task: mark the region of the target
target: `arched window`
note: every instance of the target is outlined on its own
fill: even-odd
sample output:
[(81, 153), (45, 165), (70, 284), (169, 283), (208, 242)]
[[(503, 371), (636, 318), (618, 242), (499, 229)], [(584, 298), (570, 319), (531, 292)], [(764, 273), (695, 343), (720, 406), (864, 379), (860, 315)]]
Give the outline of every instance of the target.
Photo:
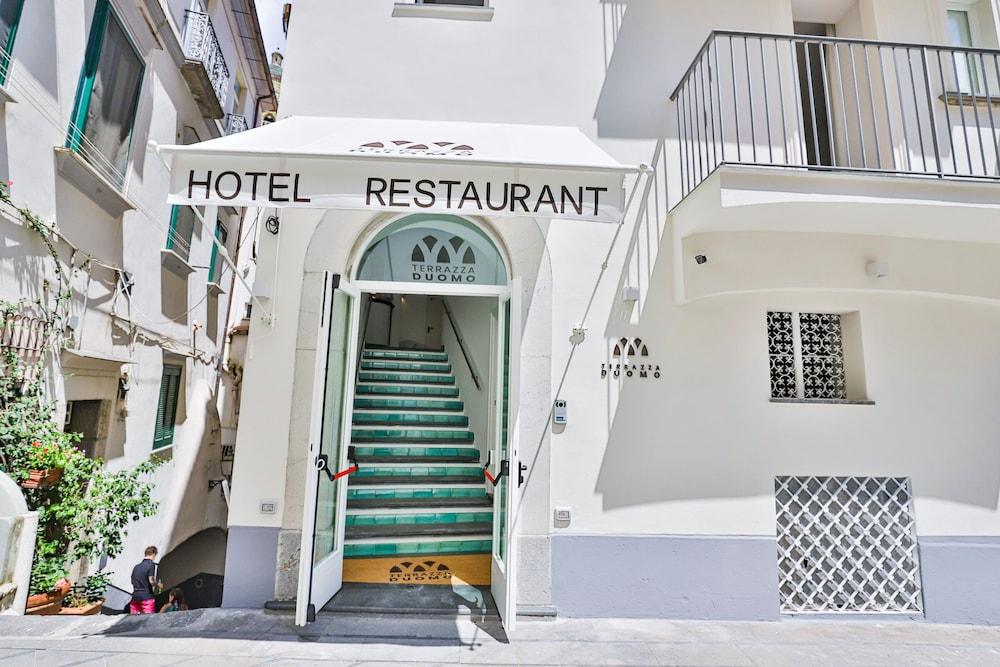
[(457, 216), (433, 214), (417, 214), (400, 219), (387, 226), (372, 240), (362, 256), (357, 273), (358, 280), (452, 284), (505, 285), (508, 281), (506, 266), (498, 250), (489, 237), (475, 224)]

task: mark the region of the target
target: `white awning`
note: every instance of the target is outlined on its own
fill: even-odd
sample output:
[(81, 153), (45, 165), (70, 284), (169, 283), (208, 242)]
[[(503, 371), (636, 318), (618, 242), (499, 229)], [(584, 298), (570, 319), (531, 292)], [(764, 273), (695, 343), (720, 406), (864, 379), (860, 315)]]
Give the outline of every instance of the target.
[(625, 205), (624, 176), (639, 169), (620, 164), (574, 127), (429, 121), (317, 117), (292, 117), (258, 128), (193, 145), (160, 147), (158, 151), (171, 157), (170, 204), (329, 209), (374, 210), (401, 212), (437, 211), (492, 216), (519, 216), (619, 222)]

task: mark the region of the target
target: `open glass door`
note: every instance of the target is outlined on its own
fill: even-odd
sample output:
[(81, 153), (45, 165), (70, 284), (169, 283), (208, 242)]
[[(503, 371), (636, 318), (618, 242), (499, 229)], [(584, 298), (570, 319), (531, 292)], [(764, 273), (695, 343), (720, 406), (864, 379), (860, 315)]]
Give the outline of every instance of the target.
[(356, 368), (360, 294), (338, 275), (327, 273), (324, 278), (324, 294), (317, 345), (317, 360), (313, 393), (309, 456), (307, 460), (296, 613), (296, 625), (303, 625), (315, 619), (315, 611), (327, 603), (341, 588), (343, 573), (343, 543), (347, 479), (336, 474), (346, 469)]
[(495, 474), (499, 474), (494, 490), (494, 521), (492, 545), (491, 590), (507, 634), (514, 630), (516, 619), (516, 594), (515, 579), (516, 545), (515, 533), (521, 471), (517, 448), (518, 376), (519, 346), (521, 332), (520, 279), (514, 278), (499, 299), (496, 340), (497, 344), (494, 383), (494, 447), (491, 458), (496, 464)]

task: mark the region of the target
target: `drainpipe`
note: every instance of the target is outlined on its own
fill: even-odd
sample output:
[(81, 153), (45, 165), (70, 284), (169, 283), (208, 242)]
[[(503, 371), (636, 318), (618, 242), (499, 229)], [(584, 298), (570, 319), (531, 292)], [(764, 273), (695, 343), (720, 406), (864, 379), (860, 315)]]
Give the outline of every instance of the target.
[(252, 127), (255, 128), (258, 126), (258, 123), (260, 111), (260, 106), (262, 101), (269, 98), (277, 102), (275, 93), (271, 91), (271, 93), (260, 96), (256, 98), (254, 119)]

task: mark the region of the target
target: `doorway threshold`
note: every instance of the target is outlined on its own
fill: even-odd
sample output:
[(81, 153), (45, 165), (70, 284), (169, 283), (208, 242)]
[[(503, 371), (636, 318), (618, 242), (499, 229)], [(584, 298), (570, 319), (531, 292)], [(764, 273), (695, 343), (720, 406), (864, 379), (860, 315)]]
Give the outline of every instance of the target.
[(358, 614), (393, 614), (427, 616), (459, 616), (498, 617), (497, 609), (489, 588), (458, 583), (447, 585), (423, 585), (344, 583), (342, 589), (322, 608), (322, 612)]

